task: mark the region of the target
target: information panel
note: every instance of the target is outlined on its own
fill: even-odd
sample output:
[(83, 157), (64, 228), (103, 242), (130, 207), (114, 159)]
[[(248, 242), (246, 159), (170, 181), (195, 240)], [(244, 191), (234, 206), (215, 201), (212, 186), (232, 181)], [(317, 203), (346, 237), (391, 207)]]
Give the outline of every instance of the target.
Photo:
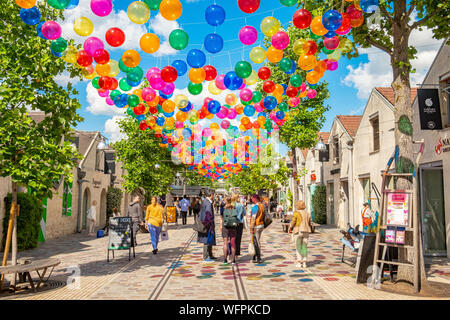
[(132, 243), (131, 239), (132, 235), (131, 228), (132, 221), (131, 217), (111, 217), (109, 224), (109, 242), (108, 249), (113, 250), (117, 250), (130, 249)]
[(396, 192), (394, 193), (388, 193), (387, 212), (387, 226), (408, 226), (409, 218), (409, 194)]

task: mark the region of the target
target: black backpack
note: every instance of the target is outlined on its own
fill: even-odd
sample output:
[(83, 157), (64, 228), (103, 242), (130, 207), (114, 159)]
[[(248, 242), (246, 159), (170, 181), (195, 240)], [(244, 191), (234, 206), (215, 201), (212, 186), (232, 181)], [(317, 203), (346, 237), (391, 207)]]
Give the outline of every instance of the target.
[(228, 228), (232, 228), (237, 227), (239, 223), (237, 215), (237, 211), (234, 207), (233, 209), (224, 209), (223, 215), (224, 219), (224, 227)]

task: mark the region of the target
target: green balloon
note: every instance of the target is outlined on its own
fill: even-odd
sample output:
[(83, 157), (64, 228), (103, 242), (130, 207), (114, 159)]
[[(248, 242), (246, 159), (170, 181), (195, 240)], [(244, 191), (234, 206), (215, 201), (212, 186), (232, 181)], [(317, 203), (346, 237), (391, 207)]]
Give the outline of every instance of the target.
[(226, 104), (222, 106), (226, 107), (225, 108), (229, 109), (232, 107), (230, 105)]
[(285, 6), (289, 7), (295, 5), (297, 2), (298, 4), (298, 0), (280, 0), (280, 3)]
[(159, 9), (160, 4), (162, 0), (143, 0), (147, 5), (150, 9), (150, 10), (154, 10), (154, 11)]
[(111, 90), (110, 96), (111, 100), (114, 100), (117, 96), (121, 95), (121, 92), (118, 90), (113, 90), (112, 92)]
[(240, 99), (240, 103), (245, 106), (248, 105), (249, 105), (253, 102), (251, 100), (249, 101), (244, 101)]
[(127, 79), (131, 82), (135, 83), (140, 82), (144, 75), (143, 69), (138, 66), (134, 68), (129, 69), (131, 70), (127, 73)]
[(279, 110), (284, 112), (288, 111), (289, 107), (288, 106), (285, 102), (281, 102), (278, 106)]
[(126, 113), (127, 111), (127, 114), (133, 117), (137, 117), (136, 116), (131, 107), (128, 107)]
[(140, 101), (139, 97), (136, 95), (133, 94), (129, 95), (129, 96), (127, 100), (127, 104), (131, 107), (137, 107), (135, 106), (139, 105)]
[(92, 79), (92, 84), (94, 88), (99, 89), (100, 89), (100, 87), (98, 83), (98, 82), (100, 78), (101, 77), (94, 77), (96, 78)]
[(262, 97), (262, 94), (258, 91), (253, 91), (252, 101), (253, 103), (257, 103), (261, 101)]
[(235, 66), (235, 72), (237, 76), (243, 79), (244, 79), (248, 77), (252, 74), (252, 67), (250, 63), (246, 61), (239, 61)]
[(190, 94), (195, 95), (197, 95), (201, 93), (203, 89), (203, 85), (201, 83), (197, 84), (195, 84), (191, 82), (189, 82), (188, 86), (188, 90)]
[(318, 35), (315, 35), (310, 29), (309, 37), (314, 40), (316, 40), (322, 37)]
[(176, 50), (181, 50), (185, 48), (188, 44), (189, 40), (189, 36), (188, 35), (185, 31), (180, 29), (176, 29), (171, 32), (169, 38), (169, 43), (172, 48)]
[(122, 78), (119, 82), (119, 86), (121, 90), (126, 92), (131, 90), (132, 88), (128, 83), (126, 78)]
[(164, 113), (164, 112), (161, 105), (159, 105), (158, 103), (157, 108), (158, 113)]
[(49, 0), (47, 1), (50, 6), (56, 9), (64, 9), (68, 7), (71, 1), (72, 0)]
[(294, 87), (296, 88), (300, 87), (302, 83), (302, 79), (300, 75), (295, 75), (291, 76), (290, 80), (290, 84)]
[(334, 51), (335, 50), (330, 50), (324, 47), (323, 46), (322, 51), (323, 53), (328, 55), (329, 54), (333, 53)]
[(67, 41), (63, 38), (61, 37), (57, 39), (52, 41), (50, 46), (52, 50), (56, 52), (61, 53), (66, 50), (67, 46), (68, 46)]
[(123, 63), (122, 59), (119, 59), (119, 67), (122, 72), (128, 73), (128, 72), (132, 69), (128, 67)]
[(279, 66), (282, 71), (287, 72), (291, 70), (292, 66), (292, 60), (291, 60), (288, 58), (282, 58), (279, 63)]

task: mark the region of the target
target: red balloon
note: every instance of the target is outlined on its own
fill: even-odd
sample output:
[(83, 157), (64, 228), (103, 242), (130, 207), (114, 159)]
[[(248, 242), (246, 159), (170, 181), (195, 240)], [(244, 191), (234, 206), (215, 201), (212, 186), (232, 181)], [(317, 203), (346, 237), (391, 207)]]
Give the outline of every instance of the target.
[(110, 57), (109, 53), (105, 50), (103, 50), (103, 53), (93, 59), (99, 64), (105, 64), (109, 62), (110, 61)]
[(161, 76), (162, 80), (168, 83), (176, 81), (176, 80), (178, 77), (178, 73), (176, 69), (174, 67), (170, 66), (165, 66), (161, 71)]
[(154, 114), (158, 113), (157, 107), (155, 106), (150, 106), (149, 108), (149, 112), (152, 114)]
[(213, 101), (213, 99), (208, 97), (204, 99), (203, 107), (201, 107), (207, 111), (207, 106), (209, 103), (209, 102)]
[(205, 70), (206, 76), (205, 80), (207, 81), (211, 81), (215, 79), (217, 75), (217, 72), (216, 68), (210, 65), (207, 65), (202, 68)]
[(109, 88), (109, 90), (114, 90), (118, 88), (119, 84), (117, 79), (113, 78), (111, 78), (112, 83), (111, 84)]
[(109, 90), (112, 84), (112, 79), (106, 76), (102, 76), (101, 78), (100, 76), (98, 83), (101, 89), (105, 90)]
[(85, 67), (86, 67), (92, 64), (93, 60), (93, 59), (86, 51), (82, 50), (78, 52), (77, 62), (80, 66)]
[(269, 80), (268, 80), (263, 83), (263, 91), (267, 93), (271, 93), (274, 92), (275, 88), (275, 85), (273, 81)]
[(363, 12), (359, 10), (352, 4), (347, 8), (346, 13), (347, 13), (350, 20), (358, 20), (363, 16)]
[(122, 45), (125, 41), (125, 34), (121, 29), (117, 28), (110, 28), (106, 33), (105, 35), (105, 39), (108, 44), (113, 47), (118, 47)]
[(242, 12), (249, 13), (249, 14), (254, 12), (257, 11), (260, 5), (260, 0), (238, 0), (238, 5)]
[(293, 98), (291, 97), (296, 97), (298, 93), (298, 89), (294, 87), (290, 86), (286, 89), (286, 94), (287, 96)]
[[(140, 124), (139, 125), (139, 129), (143, 131), (147, 129), (147, 127), (148, 127), (146, 122), (145, 120), (141, 120)], [(155, 136), (157, 135), (156, 133)]]
[(145, 113), (145, 106), (143, 104), (139, 104), (139, 105), (133, 108), (133, 112), (137, 115), (141, 115)]
[[(317, 45), (315, 41), (309, 40), (307, 41), (308, 45), (308, 51), (304, 53), (307, 55), (314, 55), (317, 51)], [(303, 47), (305, 51), (305, 44)]]
[(293, 16), (293, 23), (297, 28), (301, 29), (305, 29), (309, 27), (311, 23), (312, 19), (312, 15), (311, 14), (308, 10), (304, 9), (300, 9), (295, 12)]
[(351, 29), (351, 20), (348, 14), (343, 12), (341, 14), (343, 19), (341, 25), (335, 32), (340, 35), (345, 34)]
[(262, 80), (266, 80), (271, 77), (271, 72), (269, 68), (267, 67), (261, 67), (258, 71), (258, 77)]

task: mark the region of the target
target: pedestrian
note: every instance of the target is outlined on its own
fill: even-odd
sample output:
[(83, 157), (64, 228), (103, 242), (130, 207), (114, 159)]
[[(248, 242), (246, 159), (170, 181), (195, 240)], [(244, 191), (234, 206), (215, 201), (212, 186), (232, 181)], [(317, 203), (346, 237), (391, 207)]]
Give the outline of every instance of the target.
[(262, 263), (261, 256), (261, 243), (260, 241), (262, 233), (264, 229), (264, 223), (265, 209), (263, 205), (260, 200), (259, 196), (256, 193), (251, 199), (253, 204), (252, 211), (250, 219), (250, 231), (252, 238), (253, 246), (254, 244), (255, 254), (253, 255), (252, 262), (255, 263)]
[(185, 225), (186, 225), (187, 221), (187, 215), (190, 205), (190, 201), (188, 200), (186, 195), (184, 195), (182, 200), (180, 201), (178, 205), (181, 213), (182, 220), (182, 224)]
[(305, 209), (306, 207), (304, 202), (300, 200), (296, 204), (296, 209), (294, 212), (292, 220), (290, 225), (289, 232), (294, 234), (296, 238), (296, 243), (297, 267), (301, 267), (306, 268), (307, 258), (307, 248), (309, 235), (312, 231), (312, 222), (311, 215)]
[(216, 245), (215, 232), (214, 214), (213, 203), (213, 195), (214, 195), (211, 191), (207, 191), (205, 200), (202, 203), (201, 209), (199, 214), (199, 218), (202, 223), (207, 229), (206, 233), (198, 232), (198, 242), (204, 244), (203, 249), (203, 262), (211, 262), (218, 258), (213, 256), (212, 247)]
[(161, 205), (157, 203), (157, 197), (152, 197), (151, 204), (147, 206), (146, 215), (145, 220), (151, 237), (151, 241), (153, 249), (153, 254), (157, 254), (158, 248), (159, 237), (162, 227), (164, 221), (163, 216), (164, 209)]
[(237, 194), (233, 196), (233, 202), (234, 202), (237, 213), (237, 217), (239, 222), (237, 227), (236, 234), (236, 256), (239, 256), (240, 254), (241, 243), (244, 226), (245, 214), (245, 208), (244, 204), (245, 202), (244, 198), (240, 198)]
[(282, 205), (280, 204), (279, 203), (276, 209), (276, 216), (279, 218), (283, 219), (284, 217), (284, 209)]
[(179, 205), (179, 200), (178, 198), (174, 198), (173, 206), (176, 208), (176, 214), (175, 216), (176, 222), (178, 225), (178, 218), (180, 214)]
[(113, 217), (120, 217), (120, 213), (118, 212), (117, 208), (114, 207), (112, 211), (113, 211)]
[[(235, 264), (236, 248), (236, 235), (237, 227), (239, 223), (237, 215), (237, 211), (234, 206), (231, 197), (226, 197), (224, 200), (225, 205), (224, 206), (223, 214), (221, 214), (221, 230), (223, 241), (224, 260), (224, 264), (228, 264), (228, 257), (230, 254), (232, 264)], [(231, 248), (231, 252), (229, 252), (229, 243)]]
[(137, 242), (136, 235), (140, 225), (144, 225), (143, 212), (142, 208), (140, 204), (140, 198), (137, 194), (135, 197), (134, 195), (133, 201), (129, 204), (128, 209), (128, 214), (132, 219), (132, 234), (134, 241), (134, 246), (137, 246)]
[(95, 232), (96, 220), (96, 208), (97, 202), (94, 200), (92, 203), (91, 207), (88, 209), (87, 218), (89, 221), (90, 222), (89, 227), (89, 234), (90, 236), (94, 236), (95, 235), (94, 230)]
[(370, 204), (368, 202), (364, 202), (363, 204), (363, 208), (361, 210), (361, 214), (363, 226), (363, 232), (371, 233), (372, 232), (376, 232), (376, 228), (370, 228), (373, 223), (376, 219), (376, 216), (370, 208)]
[(201, 209), (201, 200), (200, 198), (196, 198), (195, 201), (195, 205), (194, 203), (193, 209), (194, 219), (198, 219), (197, 218)]
[(189, 197), (189, 203), (190, 201), (189, 210), (189, 216), (192, 216), (192, 211), (194, 203), (194, 199), (191, 197)]

